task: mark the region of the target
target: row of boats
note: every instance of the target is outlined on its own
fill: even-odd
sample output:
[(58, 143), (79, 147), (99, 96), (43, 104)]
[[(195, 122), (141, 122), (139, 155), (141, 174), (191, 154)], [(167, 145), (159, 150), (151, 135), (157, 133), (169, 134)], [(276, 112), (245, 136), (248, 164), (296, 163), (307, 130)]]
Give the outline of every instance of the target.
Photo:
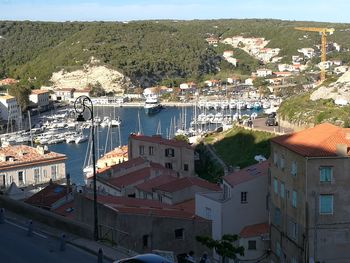
[(204, 108), (208, 110), (212, 109), (216, 110), (225, 109), (256, 109), (254, 110), (267, 109), (273, 107), (271, 106), (276, 106), (280, 104), (280, 102), (276, 100), (267, 100), (269, 99), (259, 100), (249, 99), (243, 100), (233, 99), (231, 100), (220, 100), (214, 101), (216, 100), (206, 101), (199, 101), (196, 105), (200, 108)]

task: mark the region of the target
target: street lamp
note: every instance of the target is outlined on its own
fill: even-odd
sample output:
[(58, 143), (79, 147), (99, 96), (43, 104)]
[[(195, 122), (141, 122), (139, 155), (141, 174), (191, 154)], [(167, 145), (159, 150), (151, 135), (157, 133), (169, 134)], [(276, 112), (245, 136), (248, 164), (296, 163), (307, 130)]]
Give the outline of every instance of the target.
[(82, 95), (77, 98), (74, 103), (74, 107), (75, 111), (78, 115), (77, 120), (79, 122), (86, 121), (83, 114), (87, 109), (90, 113), (90, 118), (86, 120), (91, 120), (91, 124), (92, 148), (93, 173), (93, 186), (94, 200), (93, 198), (94, 204), (94, 240), (96, 240), (97, 241), (99, 237), (98, 232), (98, 223), (97, 202), (97, 196), (96, 175), (96, 169), (95, 148), (95, 138), (94, 140), (95, 134), (94, 127), (94, 123), (93, 104), (91, 100), (88, 96)]

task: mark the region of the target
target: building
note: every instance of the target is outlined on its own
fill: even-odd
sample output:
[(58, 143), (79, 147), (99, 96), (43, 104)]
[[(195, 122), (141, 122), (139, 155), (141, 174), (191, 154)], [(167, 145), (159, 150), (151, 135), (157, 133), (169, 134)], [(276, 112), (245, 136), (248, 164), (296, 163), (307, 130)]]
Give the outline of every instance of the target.
[(1, 119), (7, 121), (8, 125), (17, 125), (17, 127), (20, 127), (21, 123), (21, 110), (17, 102), (16, 98), (10, 95), (0, 95), (0, 111)]
[(128, 148), (125, 144), (124, 146), (118, 147), (111, 151), (106, 153), (102, 157), (97, 160), (97, 168), (99, 169), (112, 166), (113, 165), (121, 163), (128, 160)]
[(0, 86), (12, 85), (18, 83), (18, 80), (16, 80), (12, 78), (7, 78), (0, 80)]
[(213, 239), (221, 239), (224, 234), (239, 234), (244, 227), (255, 224), (268, 221), (267, 199), (268, 191), (268, 171), (269, 165), (268, 160), (260, 163), (253, 165), (223, 177), (223, 186), (221, 191), (209, 191), (196, 194), (195, 199), (196, 215), (212, 221), (212, 233), (211, 235)]
[(256, 73), (257, 75), (257, 77), (266, 77), (270, 75), (272, 75), (272, 70), (268, 69), (258, 69)]
[(90, 88), (87, 88), (83, 89), (75, 89), (73, 93), (73, 98), (75, 99), (79, 97), (80, 96), (89, 96), (91, 90)]
[(72, 99), (73, 99), (73, 95), (75, 90), (74, 88), (62, 88), (54, 90), (53, 99), (60, 101), (68, 101)]
[(148, 136), (136, 134), (130, 134), (128, 142), (128, 158), (129, 160), (134, 158), (141, 157), (148, 159), (150, 161), (161, 164), (166, 168), (171, 169), (175, 171), (182, 177), (195, 175), (194, 166), (194, 149), (187, 143), (183, 141), (172, 140), (164, 139), (160, 135)]
[(247, 226), (242, 229), (239, 234), (239, 245), (244, 247), (244, 257), (239, 256), (238, 262), (243, 259), (243, 262), (265, 262), (261, 260), (268, 257), (269, 241), (269, 224), (266, 222), (262, 223)]
[(233, 55), (233, 51), (231, 50), (226, 50), (223, 52), (223, 57), (225, 58), (234, 56)]
[(227, 78), (227, 83), (232, 84), (239, 84), (240, 82), (240, 78), (236, 76), (231, 76)]
[(30, 185), (34, 185), (46, 183), (50, 181), (57, 181), (66, 178), (65, 163), (66, 157), (65, 155), (49, 151), (42, 147), (33, 148), (33, 147), (22, 145), (19, 145), (0, 148), (0, 188), (5, 189), (10, 186), (13, 182), (20, 187), (25, 187)]
[(212, 79), (210, 80), (208, 80), (204, 81), (205, 85), (209, 87), (215, 87), (220, 85), (220, 80)]
[(213, 45), (217, 45), (218, 43), (218, 39), (214, 37), (208, 37), (210, 38), (206, 38), (206, 41), (209, 43), (207, 44)]
[[(160, 250), (171, 251), (176, 255), (187, 253), (192, 249), (196, 255), (201, 255), (208, 249), (196, 241), (196, 236), (208, 236), (211, 232), (211, 222), (195, 215), (193, 211), (189, 211), (183, 208), (162, 203), (158, 201), (124, 197), (98, 196), (97, 200), (98, 204), (98, 212), (99, 232), (100, 236), (105, 238), (116, 244), (120, 244), (129, 249), (141, 253), (151, 252), (153, 250)], [(77, 221), (93, 225), (93, 196), (78, 194), (74, 198), (74, 207)]]
[(302, 131), (291, 134), (279, 136), (271, 139), (271, 162), (269, 183), (270, 203), (270, 217), (271, 225), (270, 230), (271, 238), (272, 262), (348, 262), (350, 257), (350, 186), (349, 179), (350, 161), (349, 157), (350, 137), (350, 129), (342, 128), (326, 123)]
[(49, 92), (45, 90), (35, 89), (36, 90), (32, 90), (30, 96), (29, 94), (29, 98), (30, 102), (40, 110), (47, 110), (49, 105)]
[(51, 182), (49, 185), (44, 188), (27, 199), (24, 201), (27, 203), (34, 206), (47, 210), (53, 211), (57, 209), (63, 205), (72, 201), (73, 197), (72, 188), (67, 186), (68, 185), (62, 185), (54, 183)]
[(179, 87), (182, 90), (190, 90), (194, 91), (198, 88), (197, 87), (196, 83), (192, 82), (189, 82), (185, 83), (181, 83)]

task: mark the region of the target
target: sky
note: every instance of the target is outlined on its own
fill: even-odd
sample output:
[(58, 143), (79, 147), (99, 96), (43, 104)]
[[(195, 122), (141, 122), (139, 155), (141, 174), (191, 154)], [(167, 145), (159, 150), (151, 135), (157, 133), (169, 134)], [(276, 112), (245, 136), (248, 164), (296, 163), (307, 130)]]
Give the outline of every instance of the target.
[(271, 18), (287, 20), (295, 20), (329, 22), (333, 22), (350, 23), (350, 15), (348, 15), (350, 8), (350, 0), (344, 0), (262, 0), (162, 0), (59, 0), (0, 0), (0, 20), (22, 20), (45, 21), (117, 21), (169, 19), (182, 20), (205, 19), (218, 19), (223, 18), (227, 19), (244, 18)]

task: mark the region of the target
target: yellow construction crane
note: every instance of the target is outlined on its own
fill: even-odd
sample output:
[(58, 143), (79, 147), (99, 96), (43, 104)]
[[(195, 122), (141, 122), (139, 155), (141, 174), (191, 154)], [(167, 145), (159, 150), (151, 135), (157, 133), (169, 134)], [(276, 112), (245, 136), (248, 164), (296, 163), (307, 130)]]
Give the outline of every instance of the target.
[(322, 61), (320, 77), (321, 81), (325, 80), (325, 71), (326, 53), (326, 37), (328, 32), (331, 36), (335, 30), (334, 28), (323, 28), (305, 27), (295, 27), (296, 30), (307, 31), (315, 32), (319, 32), (321, 35), (321, 63)]

